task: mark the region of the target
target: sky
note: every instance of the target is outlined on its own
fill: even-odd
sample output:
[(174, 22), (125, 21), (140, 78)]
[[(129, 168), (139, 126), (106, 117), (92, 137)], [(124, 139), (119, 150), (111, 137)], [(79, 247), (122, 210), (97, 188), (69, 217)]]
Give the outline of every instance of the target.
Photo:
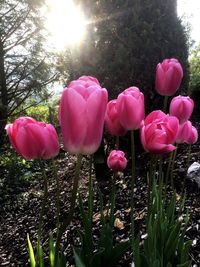
[(196, 43), (197, 45), (200, 41), (200, 0), (178, 0), (178, 14), (180, 17), (184, 15), (186, 18), (190, 23), (192, 28), (191, 36), (192, 38)]

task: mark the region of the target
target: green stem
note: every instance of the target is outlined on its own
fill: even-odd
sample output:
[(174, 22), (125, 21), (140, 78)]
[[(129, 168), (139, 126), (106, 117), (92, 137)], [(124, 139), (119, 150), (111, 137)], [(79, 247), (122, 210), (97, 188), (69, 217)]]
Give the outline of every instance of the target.
[(151, 194), (152, 188), (155, 178), (155, 167), (156, 169), (155, 165), (157, 157), (156, 155), (152, 154), (151, 155), (150, 164), (149, 175), (149, 179), (148, 183), (149, 181), (148, 188), (148, 202), (147, 207), (148, 205), (148, 216), (147, 216), (149, 219), (149, 216), (151, 208)]
[(176, 157), (178, 148), (178, 144), (176, 144), (176, 150), (173, 151), (172, 161), (171, 168), (170, 178), (172, 189), (174, 189), (173, 174), (173, 173), (175, 162)]
[(162, 179), (163, 174), (162, 176), (163, 170), (162, 171), (163, 164), (163, 159), (161, 154), (159, 157), (159, 179)]
[(166, 114), (167, 110), (168, 98), (168, 96), (165, 96), (164, 99), (163, 108), (163, 110)]
[(54, 158), (53, 160), (52, 158), (53, 174), (56, 180), (56, 213), (57, 221), (56, 226), (57, 224), (57, 229), (59, 229), (60, 217), (60, 188), (58, 175), (57, 168), (55, 162)]
[(48, 190), (47, 181), (47, 177), (46, 173), (45, 168), (41, 160), (39, 160), (39, 165), (43, 175), (44, 183), (44, 197), (42, 203), (42, 205), (39, 218), (38, 235), (38, 247), (40, 244), (42, 232), (43, 217), (44, 217), (45, 206), (47, 201)]
[(171, 167), (173, 155), (173, 151), (172, 153), (171, 151), (168, 163), (167, 171), (165, 179), (166, 186), (167, 186), (169, 177), (169, 175)]
[(93, 211), (93, 196), (94, 194), (93, 189), (92, 174), (92, 165), (93, 157), (91, 154), (89, 164), (89, 187), (88, 192), (89, 196), (88, 199), (89, 215), (90, 221), (92, 221)]
[(75, 171), (75, 177), (74, 177), (72, 193), (70, 203), (70, 209), (69, 211), (65, 217), (62, 225), (60, 229), (58, 229), (56, 244), (55, 253), (55, 264), (59, 263), (58, 262), (58, 257), (60, 244), (62, 236), (64, 233), (68, 225), (70, 224), (73, 217), (74, 212), (76, 203), (77, 195), (79, 180), (80, 171), (81, 165), (82, 155), (78, 155), (77, 157), (77, 161)]
[[(190, 145), (189, 144), (188, 153), (188, 154), (186, 166), (186, 171), (187, 169), (188, 170), (191, 157), (191, 150), (192, 146)], [(185, 183), (187, 174), (187, 171), (186, 172), (184, 176), (182, 190), (181, 195), (183, 196), (184, 191), (185, 187)]]
[(135, 178), (135, 147), (134, 136), (134, 132), (132, 129), (131, 134), (131, 147), (132, 163), (132, 167), (131, 172), (132, 170), (131, 183), (131, 194), (130, 198), (131, 210), (131, 234), (132, 246), (133, 249), (134, 245), (134, 194)]
[(149, 179), (148, 183), (149, 181), (148, 190), (148, 204), (150, 201), (150, 193), (152, 189), (153, 179), (153, 178), (155, 174), (155, 162), (156, 156), (153, 154), (151, 154), (150, 164), (149, 175)]
[(119, 148), (119, 136), (116, 136), (116, 142), (115, 146), (118, 151)]
[(115, 172), (113, 173), (112, 186), (111, 196), (110, 213), (110, 226), (113, 227), (114, 223), (114, 214), (115, 202), (116, 186), (116, 179), (117, 173)]

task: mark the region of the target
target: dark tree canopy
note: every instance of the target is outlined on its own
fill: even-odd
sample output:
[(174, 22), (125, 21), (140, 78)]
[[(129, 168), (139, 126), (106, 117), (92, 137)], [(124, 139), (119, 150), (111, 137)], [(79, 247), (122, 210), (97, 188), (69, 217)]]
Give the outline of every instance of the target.
[(154, 99), (156, 94), (154, 88), (155, 70), (157, 63), (166, 58), (174, 57), (180, 60), (184, 67), (185, 81), (182, 83), (186, 90), (187, 84), (188, 70), (188, 62), (187, 64), (188, 55), (187, 36), (180, 21), (177, 16), (176, 7), (177, 4), (175, 0), (126, 0), (118, 0), (114, 1), (110, 0), (101, 0), (97, 1), (89, 0), (78, 0), (79, 4), (81, 3), (84, 10), (90, 21), (88, 28), (88, 35), (83, 45), (79, 55), (72, 63), (73, 75), (76, 76), (83, 74), (95, 75), (103, 84), (108, 89), (110, 97), (114, 99), (121, 90), (133, 85), (137, 86), (144, 92), (147, 99)]
[(41, 94), (46, 85), (56, 77), (51, 71), (48, 55), (43, 46), (44, 36), (43, 38), (44, 32), (42, 27), (43, 23), (41, 14), (39, 10), (44, 1), (40, 0), (23, 0), (19, 1), (15, 0), (0, 0), (0, 133), (3, 133), (5, 125), (9, 116), (16, 112), (17, 108), (30, 96), (37, 94)]

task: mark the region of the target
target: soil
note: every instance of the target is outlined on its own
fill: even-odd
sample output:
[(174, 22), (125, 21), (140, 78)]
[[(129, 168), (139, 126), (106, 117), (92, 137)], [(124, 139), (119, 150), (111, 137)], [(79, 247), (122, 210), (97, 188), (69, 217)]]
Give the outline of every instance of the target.
[[(21, 179), (15, 179), (15, 174), (12, 179), (7, 170), (0, 169), (1, 174), (0, 181), (0, 266), (15, 267), (29, 266), (28, 260), (27, 237), (27, 232), (34, 246), (36, 241), (38, 221), (43, 193), (43, 179), (39, 168), (36, 163), (31, 166), (31, 176), (29, 172)], [(200, 192), (197, 185), (194, 181), (187, 179), (185, 187), (187, 195), (186, 200), (186, 207), (190, 213), (190, 222), (186, 232), (186, 239), (191, 239), (193, 242), (190, 253), (193, 260), (193, 266), (200, 267)], [(129, 238), (130, 234), (130, 209), (129, 202), (130, 180), (130, 168), (122, 175), (118, 176), (116, 186), (116, 212), (115, 214), (118, 219), (114, 232), (115, 242)], [(135, 191), (135, 213), (136, 229), (141, 236), (145, 235), (144, 219), (146, 214), (147, 192), (146, 172), (148, 168), (147, 160), (148, 156), (145, 152), (142, 155), (137, 157), (137, 175)], [(69, 210), (69, 200), (71, 195), (72, 181), (74, 174), (75, 158), (62, 150), (56, 161), (57, 161), (61, 195), (61, 210), (65, 212)], [(50, 162), (46, 162), (44, 168), (46, 169), (48, 177), (48, 201), (45, 214), (44, 223), (43, 241), (44, 247), (48, 247), (48, 234), (51, 229), (55, 237), (56, 229), (56, 207), (55, 209), (56, 183), (55, 178), (52, 174)], [(80, 212), (78, 206), (75, 209), (74, 219), (66, 231), (63, 237), (62, 242), (68, 262), (68, 266), (74, 266), (74, 262), (72, 254), (72, 246), (76, 246), (80, 244), (80, 239), (77, 233), (81, 228)], [(188, 149), (187, 145), (181, 145), (178, 150), (175, 164), (174, 179), (174, 184), (177, 191), (177, 200), (181, 194), (183, 179), (187, 169)], [(97, 193), (99, 186), (104, 196), (104, 202), (107, 203), (109, 193), (111, 184), (110, 180), (102, 179), (99, 185), (93, 173), (95, 196), (94, 204), (95, 212), (93, 227), (95, 238), (98, 238), (100, 222), (98, 218), (99, 204)], [(81, 192), (83, 197), (84, 203), (86, 206), (89, 169), (89, 159), (85, 156), (83, 159), (79, 192)], [(200, 141), (192, 147), (190, 164), (195, 161), (200, 162)], [(124, 256), (118, 266), (128, 267), (131, 263), (131, 254), (129, 250)], [(200, 122), (196, 125), (200, 130)], [(28, 175), (28, 179), (23, 178)]]

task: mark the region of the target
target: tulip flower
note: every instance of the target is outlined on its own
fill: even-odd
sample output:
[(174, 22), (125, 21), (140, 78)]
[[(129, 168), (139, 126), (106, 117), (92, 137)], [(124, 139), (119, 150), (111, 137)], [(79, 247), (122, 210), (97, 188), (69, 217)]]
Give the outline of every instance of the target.
[(80, 81), (80, 80), (84, 81), (89, 84), (91, 84), (93, 82), (99, 85), (100, 85), (99, 81), (94, 77), (90, 76), (86, 76), (85, 75), (81, 76), (78, 80)]
[(179, 88), (183, 77), (183, 70), (181, 65), (177, 59), (171, 58), (173, 59), (166, 59), (161, 63), (158, 64), (156, 70), (156, 82), (155, 87), (157, 91), (160, 95), (166, 96), (170, 96), (174, 95)]
[(119, 120), (119, 116), (117, 111), (116, 106), (117, 101), (115, 100), (111, 100), (107, 105), (107, 107), (105, 119), (105, 126), (107, 130), (111, 135), (118, 136), (122, 136), (126, 134), (127, 130), (125, 129), (124, 129)]
[(180, 124), (187, 121), (190, 117), (193, 111), (194, 105), (194, 101), (188, 96), (178, 96), (173, 98), (170, 104), (170, 115), (175, 116), (179, 119)]
[(14, 121), (14, 123), (6, 125), (6, 130), (9, 137), (10, 141), (16, 152), (26, 159), (48, 159), (56, 156), (59, 152), (59, 146), (58, 137), (54, 127), (50, 124), (47, 124), (43, 122), (39, 122), (29, 117), (20, 117)]
[(107, 90), (99, 86), (95, 81), (91, 80), (91, 77), (88, 78), (84, 77), (70, 83), (69, 87), (64, 89), (61, 99), (59, 110), (59, 119), (65, 150), (73, 154), (93, 154), (98, 148), (101, 142), (103, 131), (104, 122), (106, 109), (108, 98)]
[(189, 138), (191, 134), (192, 128), (192, 123), (189, 121), (188, 121), (184, 122), (185, 123), (179, 125), (178, 133), (176, 139), (176, 143), (180, 144), (183, 143), (187, 143), (187, 141)]
[(107, 158), (107, 163), (108, 167), (114, 171), (122, 171), (126, 168), (127, 164), (127, 158), (126, 160), (125, 155), (123, 151), (119, 150), (113, 150), (109, 155), (108, 160)]
[(144, 96), (137, 87), (131, 87), (125, 90), (118, 96), (116, 105), (117, 111), (119, 115), (119, 120), (124, 129), (129, 130), (135, 130), (140, 128), (141, 123), (144, 118), (145, 114), (144, 101)]
[(100, 87), (100, 84), (98, 80), (94, 77), (90, 76), (82, 76), (78, 79), (70, 82), (70, 83), (68, 87), (78, 86), (81, 85), (87, 88), (90, 86), (95, 85), (99, 85)]
[(163, 112), (158, 110), (159, 111), (154, 111), (149, 114), (143, 122), (141, 128), (141, 141), (143, 146), (146, 151), (156, 154), (161, 154), (168, 153), (176, 149), (176, 148), (173, 144), (175, 143), (179, 125), (178, 120), (176, 117), (167, 115)]
[(188, 138), (186, 143), (191, 145), (197, 142), (198, 138), (198, 133), (197, 129), (193, 126), (192, 126), (189, 138)]
[(198, 134), (197, 129), (193, 126), (192, 125), (192, 124), (189, 120), (185, 122), (184, 123), (179, 125), (178, 135), (177, 135), (176, 139), (176, 143), (180, 144), (183, 143), (192, 144), (196, 143), (198, 138)]

